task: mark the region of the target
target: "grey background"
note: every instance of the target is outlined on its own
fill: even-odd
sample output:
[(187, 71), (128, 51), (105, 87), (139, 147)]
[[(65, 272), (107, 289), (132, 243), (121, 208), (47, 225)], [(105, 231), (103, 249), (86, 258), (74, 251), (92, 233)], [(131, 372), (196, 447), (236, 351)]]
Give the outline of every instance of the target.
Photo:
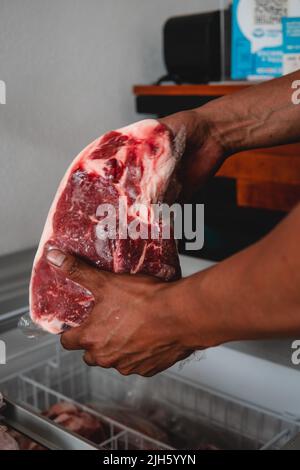
[(0, 105), (0, 256), (33, 246), (38, 242), (48, 209), (60, 179), (71, 161), (84, 146), (107, 130), (119, 127), (141, 118), (134, 112), (134, 100), (131, 89), (133, 84), (150, 83), (165, 73), (161, 52), (162, 26), (166, 18), (178, 14), (191, 13), (212, 9), (218, 5), (219, 1), (182, 0), (0, 0), (0, 79), (7, 83), (7, 105)]

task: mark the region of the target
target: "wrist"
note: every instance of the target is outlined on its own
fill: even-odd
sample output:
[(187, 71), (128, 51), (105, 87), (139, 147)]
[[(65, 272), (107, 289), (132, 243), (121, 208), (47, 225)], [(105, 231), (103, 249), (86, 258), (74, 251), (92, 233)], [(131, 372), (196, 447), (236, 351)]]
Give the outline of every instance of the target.
[(199, 123), (204, 120), (208, 123), (209, 131), (209, 139), (214, 146), (218, 149), (224, 160), (236, 153), (244, 150), (248, 147), (247, 140), (247, 134), (251, 125), (248, 119), (241, 113), (235, 107), (231, 96), (227, 96), (210, 102), (197, 110)]
[(205, 284), (204, 279), (210, 270), (206, 270), (197, 274), (168, 285), (165, 299), (167, 308), (166, 309), (172, 318), (178, 336), (177, 340), (185, 349), (192, 350), (198, 350), (216, 346), (221, 344), (230, 340), (230, 332), (223, 325), (217, 309), (212, 306), (205, 296)]
[[(251, 276), (243, 266), (248, 265), (247, 259), (240, 267), (236, 256), (212, 267), (176, 282), (168, 289), (169, 303), (169, 310), (173, 316), (181, 335), (180, 341), (187, 349), (198, 350), (217, 346), (229, 342), (263, 337), (262, 326), (259, 312), (254, 312), (250, 309), (241, 310), (241, 306), (238, 300), (237, 292), (248, 297), (248, 286), (252, 284)], [(252, 256), (250, 256), (250, 264)]]

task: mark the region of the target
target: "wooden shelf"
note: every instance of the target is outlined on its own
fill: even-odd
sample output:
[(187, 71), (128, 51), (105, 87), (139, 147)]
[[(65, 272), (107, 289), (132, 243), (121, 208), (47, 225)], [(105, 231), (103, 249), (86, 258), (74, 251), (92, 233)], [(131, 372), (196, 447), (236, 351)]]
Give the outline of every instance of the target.
[(265, 153), (262, 150), (245, 152), (230, 157), (223, 165), (218, 172), (216, 176), (240, 179), (245, 179), (260, 182), (270, 182), (288, 184), (300, 184), (300, 144), (291, 146), (288, 150), (291, 154)]
[(300, 184), (288, 184), (269, 182), (261, 182), (250, 180), (239, 179), (237, 182), (237, 202), (239, 206), (258, 208), (257, 207), (266, 209), (282, 211), (289, 211), (300, 202)]
[(234, 84), (228, 84), (192, 85), (137, 85), (133, 87), (133, 91), (135, 96), (222, 96), (230, 94), (244, 89), (252, 85), (249, 84)]

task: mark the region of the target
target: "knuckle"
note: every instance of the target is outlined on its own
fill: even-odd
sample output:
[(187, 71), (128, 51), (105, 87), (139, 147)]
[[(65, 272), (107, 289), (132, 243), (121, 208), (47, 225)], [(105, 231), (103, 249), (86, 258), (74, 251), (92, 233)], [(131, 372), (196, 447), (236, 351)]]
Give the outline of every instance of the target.
[(96, 364), (96, 362), (94, 360), (92, 355), (88, 353), (85, 353), (83, 356), (83, 361), (89, 366), (95, 366)]
[(74, 257), (69, 260), (66, 270), (67, 277), (74, 282), (80, 285), (88, 290), (93, 295), (94, 301), (98, 301), (101, 299), (99, 286), (101, 283), (101, 277), (98, 272), (94, 267), (86, 265), (83, 261)]
[(61, 345), (62, 345), (64, 349), (68, 350), (69, 349), (68, 345), (69, 347), (68, 341), (65, 337), (64, 335), (61, 335), (60, 339)]
[(144, 377), (148, 377), (146, 378), (154, 376), (156, 373), (157, 372), (150, 371), (147, 369), (136, 369), (134, 373), (139, 376)]
[(72, 258), (69, 263), (67, 270), (67, 273), (70, 278), (71, 279), (75, 281), (80, 280), (81, 278), (80, 264), (78, 260), (76, 258)]
[(94, 351), (94, 356), (97, 363), (100, 367), (105, 368), (110, 368), (114, 367), (115, 362), (112, 357), (111, 357), (108, 355), (102, 355), (101, 351), (97, 350), (99, 351)]
[(134, 373), (130, 370), (130, 369), (122, 367), (118, 367), (120, 368), (117, 368), (118, 372), (122, 375), (124, 376), (128, 376)]
[(156, 376), (156, 372), (152, 372), (154, 371), (150, 372), (141, 373), (138, 375), (143, 375), (141, 376), (149, 378), (154, 376), (155, 374)]
[(80, 346), (84, 348), (82, 349), (90, 349), (93, 344), (93, 342), (88, 331), (84, 331), (81, 336), (79, 342)]
[(112, 368), (114, 364), (112, 360), (111, 359), (107, 359), (102, 358), (98, 359), (98, 362), (101, 367), (106, 368)]

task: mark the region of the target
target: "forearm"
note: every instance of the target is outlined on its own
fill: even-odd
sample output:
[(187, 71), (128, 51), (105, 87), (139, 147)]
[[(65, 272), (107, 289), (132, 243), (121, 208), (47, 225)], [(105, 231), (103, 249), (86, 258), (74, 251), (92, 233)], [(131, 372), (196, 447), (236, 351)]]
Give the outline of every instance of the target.
[(300, 141), (300, 107), (292, 98), (296, 91), (292, 86), (295, 81), (300, 80), (300, 70), (290, 75), (255, 86), (251, 86), (240, 92), (229, 95), (214, 101), (196, 110), (199, 117), (199, 122), (202, 123), (204, 114), (211, 125), (211, 136), (221, 144), (226, 154), (230, 155), (239, 151), (253, 148), (275, 146)]
[(274, 231), (262, 240), (249, 248), (205, 271), (180, 281), (172, 295), (176, 300), (173, 307), (179, 316), (183, 316), (186, 327), (186, 336), (187, 346), (197, 349), (235, 340), (253, 339), (289, 336), (300, 334), (300, 257), (299, 244), (300, 222), (300, 205), (274, 230)]

